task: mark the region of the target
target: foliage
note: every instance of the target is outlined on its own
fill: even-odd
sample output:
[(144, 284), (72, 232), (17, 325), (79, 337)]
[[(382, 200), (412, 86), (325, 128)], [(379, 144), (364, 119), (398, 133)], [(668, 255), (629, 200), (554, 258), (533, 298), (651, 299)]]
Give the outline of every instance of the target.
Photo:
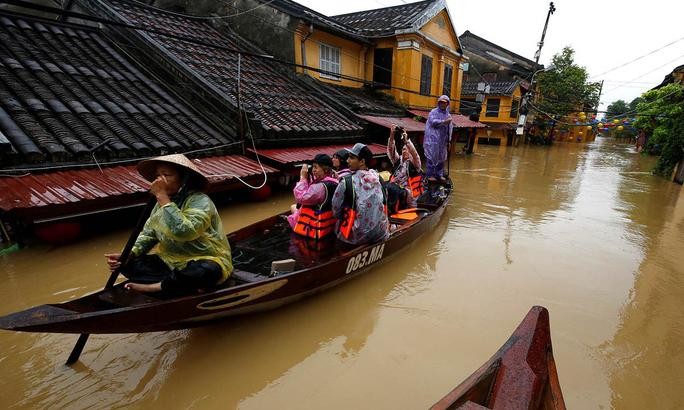
[(637, 119), (634, 124), (638, 129), (643, 130), (649, 138), (645, 151), (660, 155), (654, 171), (658, 175), (669, 176), (677, 163), (684, 158), (684, 88), (678, 84), (669, 84), (663, 87), (646, 92), (642, 97), (644, 101), (637, 103)]
[(609, 119), (616, 116), (624, 114), (630, 111), (630, 107), (628, 105), (625, 101), (620, 99), (611, 103), (607, 108), (606, 117)]
[(570, 47), (565, 47), (561, 52), (555, 55), (552, 60), (555, 69), (538, 74), (538, 81), (541, 98), (537, 105), (542, 111), (552, 114), (559, 119), (573, 112), (591, 110), (598, 104), (600, 83), (588, 82), (588, 74), (586, 69), (574, 63), (574, 50)]
[(641, 97), (636, 97), (636, 98), (632, 100), (629, 104), (629, 108), (630, 112), (636, 112), (638, 103), (642, 102), (645, 100)]

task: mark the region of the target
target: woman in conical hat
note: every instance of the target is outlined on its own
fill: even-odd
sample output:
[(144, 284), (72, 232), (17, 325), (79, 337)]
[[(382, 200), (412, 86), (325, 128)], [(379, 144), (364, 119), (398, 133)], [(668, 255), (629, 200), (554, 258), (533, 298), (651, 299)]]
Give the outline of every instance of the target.
[[(137, 166), (138, 172), (151, 183), (149, 192), (156, 198), (157, 202), (136, 241), (132, 251), (132, 256), (120, 272), (132, 281), (125, 285), (126, 289), (142, 292), (162, 292), (168, 296), (176, 296), (215, 286), (224, 282), (232, 272), (230, 248), (222, 227), (221, 219), (214, 204), (208, 196), (202, 192), (208, 186), (208, 180), (191, 160), (181, 154), (173, 154), (142, 161)], [(107, 261), (112, 271), (120, 265), (118, 254), (107, 254)], [(155, 246), (159, 246), (156, 252), (149, 253)]]

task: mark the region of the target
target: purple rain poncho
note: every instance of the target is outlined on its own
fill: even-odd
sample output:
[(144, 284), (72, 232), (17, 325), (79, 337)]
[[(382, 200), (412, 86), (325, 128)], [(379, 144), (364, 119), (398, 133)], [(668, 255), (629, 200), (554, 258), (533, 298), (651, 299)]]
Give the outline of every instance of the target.
[[(447, 149), (453, 127), (453, 123), (443, 124), (442, 121), (451, 118), (448, 108), (443, 110), (436, 106), (429, 114), (425, 127), (424, 143), (423, 143), (426, 160), (426, 173), (427, 177), (442, 177), (444, 163), (447, 158)], [(439, 98), (450, 100), (444, 95)]]

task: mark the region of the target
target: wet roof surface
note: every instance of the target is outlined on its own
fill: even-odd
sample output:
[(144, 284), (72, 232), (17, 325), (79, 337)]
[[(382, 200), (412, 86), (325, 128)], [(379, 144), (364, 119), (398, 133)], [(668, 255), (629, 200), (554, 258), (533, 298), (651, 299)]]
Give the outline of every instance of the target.
[(62, 25), (39, 20), (26, 20), (8, 15), (0, 15), (0, 131), (7, 142), (0, 144), (3, 168), (12, 165), (91, 162), (91, 149), (103, 144), (96, 152), (100, 160), (107, 159), (131, 158), (219, 146), (231, 142), (232, 138), (220, 133), (208, 125), (186, 105), (169, 94), (163, 85), (152, 80), (117, 51), (115, 46), (95, 30), (78, 26)]
[[(358, 136), (363, 130), (354, 120), (337, 111), (291, 75), (276, 68), (275, 62), (261, 57), (242, 55), (240, 63), (241, 87), (240, 98), (243, 108), (252, 113), (266, 131), (274, 133), (285, 133), (314, 138), (325, 134)], [(238, 53), (227, 50), (189, 42), (157, 34), (147, 34), (182, 62), (197, 75), (220, 89), (233, 103), (237, 99)], [(258, 50), (242, 41), (238, 44), (238, 38), (225, 27), (220, 33), (204, 20), (198, 20), (132, 4), (113, 1), (109, 5), (133, 24), (182, 36), (231, 49), (240, 49), (259, 54)], [(290, 66), (283, 69), (291, 71)]]

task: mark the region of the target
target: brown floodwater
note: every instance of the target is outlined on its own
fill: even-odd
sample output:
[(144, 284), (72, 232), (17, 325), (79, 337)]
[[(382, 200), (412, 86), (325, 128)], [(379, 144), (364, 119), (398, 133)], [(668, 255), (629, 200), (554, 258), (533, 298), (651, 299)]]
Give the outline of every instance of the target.
[[(650, 174), (655, 159), (637, 155), (632, 147), (600, 139), (590, 145), (560, 144), (551, 147), (481, 148), (471, 157), (453, 156), (450, 169), (456, 185), (455, 196), (438, 228), (411, 246), (402, 255), (348, 283), (276, 311), (191, 330), (142, 334), (91, 336), (79, 363), (70, 369), (63, 364), (78, 336), (72, 335), (0, 332), (0, 403), (3, 408), (113, 408), (368, 409), (416, 409), (429, 407), (490, 357), (506, 339), (533, 304), (545, 305), (550, 311), (554, 352), (564, 396), (569, 408), (667, 409), (684, 408), (684, 200), (680, 186)], [(76, 297), (102, 287), (108, 275), (102, 254), (122, 247), (129, 233), (122, 230), (59, 247), (39, 245), (0, 257), (0, 314)], [(281, 194), (264, 203), (228, 205), (221, 210), (226, 229), (230, 231), (289, 207), (290, 195)]]

